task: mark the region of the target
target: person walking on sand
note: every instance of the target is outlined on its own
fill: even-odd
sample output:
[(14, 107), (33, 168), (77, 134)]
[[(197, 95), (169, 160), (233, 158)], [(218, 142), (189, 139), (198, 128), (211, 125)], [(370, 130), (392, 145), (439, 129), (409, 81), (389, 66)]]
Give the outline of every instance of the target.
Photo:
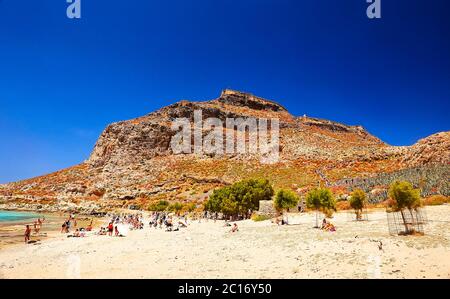
[(38, 232), (38, 234), (40, 230), (41, 230), (43, 222), (40, 218), (38, 218), (37, 222), (38, 226), (37, 224)]
[(29, 225), (26, 225), (26, 228), (24, 236), (25, 238), (25, 243), (28, 243), (30, 241), (31, 229)]

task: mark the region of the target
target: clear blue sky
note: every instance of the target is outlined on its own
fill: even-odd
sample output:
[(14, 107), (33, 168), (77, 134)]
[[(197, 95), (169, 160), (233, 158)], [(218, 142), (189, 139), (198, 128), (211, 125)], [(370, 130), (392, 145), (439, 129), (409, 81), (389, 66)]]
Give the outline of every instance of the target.
[(98, 136), (108, 123), (141, 116), (180, 99), (205, 100), (217, 97), (223, 87), (246, 91), (278, 101), (296, 115), (305, 114), (352, 124), (360, 124), (388, 143), (396, 145), (409, 145), (430, 134), (449, 130), (450, 78), (450, 0), (382, 0), (382, 20), (369, 20), (365, 14), (367, 5), (365, 0), (145, 0), (82, 0), (82, 20), (70, 20), (65, 16), (66, 0), (0, 0), (0, 183), (36, 176), (77, 164), (88, 157)]

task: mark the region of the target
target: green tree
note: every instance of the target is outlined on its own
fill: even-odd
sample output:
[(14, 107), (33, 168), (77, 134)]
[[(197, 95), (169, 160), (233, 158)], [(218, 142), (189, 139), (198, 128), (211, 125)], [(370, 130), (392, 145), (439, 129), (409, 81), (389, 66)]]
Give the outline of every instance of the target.
[(268, 180), (264, 179), (250, 179), (246, 180), (240, 181), (230, 186), (228, 186), (214, 190), (208, 201), (204, 205), (205, 209), (212, 212), (221, 212), (228, 216), (233, 216), (242, 215), (247, 216), (249, 210), (250, 211), (259, 210), (259, 200), (270, 200), (274, 193), (273, 189)]
[(318, 214), (320, 210), (328, 216), (334, 211), (336, 210), (336, 202), (332, 193), (329, 189), (325, 188), (317, 188), (312, 190), (307, 194), (306, 201), (307, 207), (316, 211), (316, 227), (319, 227), (318, 220)]
[(294, 192), (290, 190), (280, 189), (277, 193), (275, 197), (274, 204), (275, 209), (280, 212), (281, 211), (296, 207), (298, 205), (299, 199), (298, 195)]
[(400, 212), (402, 217), (403, 222), (405, 227), (405, 231), (409, 234), (414, 232), (414, 229), (409, 221), (407, 221), (405, 214), (405, 210), (408, 210), (410, 214), (412, 220), (415, 218), (413, 214), (413, 210), (415, 210), (421, 206), (420, 193), (420, 189), (414, 189), (411, 183), (404, 181), (396, 181), (392, 183), (389, 189), (389, 196), (392, 200), (391, 208), (395, 211)]
[(360, 189), (355, 189), (351, 194), (351, 196), (349, 202), (350, 205), (355, 211), (357, 221), (362, 219), (362, 211), (366, 204), (366, 195), (364, 191)]

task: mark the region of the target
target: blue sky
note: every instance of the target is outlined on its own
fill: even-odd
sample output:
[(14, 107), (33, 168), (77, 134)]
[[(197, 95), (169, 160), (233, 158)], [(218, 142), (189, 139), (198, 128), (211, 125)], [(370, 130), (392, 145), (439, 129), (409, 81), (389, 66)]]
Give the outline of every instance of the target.
[(382, 20), (369, 20), (365, 14), (366, 0), (159, 0), (82, 0), (82, 20), (73, 20), (66, 18), (66, 0), (0, 0), (0, 183), (36, 176), (74, 165), (88, 158), (98, 136), (108, 123), (140, 116), (181, 99), (205, 100), (217, 97), (223, 88), (238, 89), (279, 101), (295, 115), (307, 115), (334, 120), (349, 124), (361, 124), (373, 134), (393, 145), (409, 145), (430, 134), (449, 130), (450, 80), (450, 2), (443, 0), (382, 0)]

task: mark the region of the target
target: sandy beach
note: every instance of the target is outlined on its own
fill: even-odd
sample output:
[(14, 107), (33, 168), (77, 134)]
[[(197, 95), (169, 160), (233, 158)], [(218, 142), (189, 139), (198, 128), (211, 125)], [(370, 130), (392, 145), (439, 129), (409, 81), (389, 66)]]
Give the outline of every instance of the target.
[(230, 234), (230, 227), (224, 227), (224, 221), (191, 221), (188, 227), (177, 232), (167, 232), (159, 229), (149, 228), (147, 222), (144, 230), (131, 231), (126, 238), (91, 235), (85, 238), (69, 238), (59, 235), (34, 245), (19, 244), (0, 249), (0, 278), (7, 278), (446, 278), (450, 278), (450, 205), (425, 207), (429, 222), (425, 227), (426, 236), (389, 236), (385, 211), (370, 211), (368, 222), (352, 222), (345, 212), (337, 213), (331, 221), (337, 226), (337, 232), (327, 232), (314, 228), (315, 214), (309, 213), (296, 216), (297, 225), (287, 226), (277, 226), (269, 221), (257, 222), (250, 220), (239, 222), (239, 232)]

